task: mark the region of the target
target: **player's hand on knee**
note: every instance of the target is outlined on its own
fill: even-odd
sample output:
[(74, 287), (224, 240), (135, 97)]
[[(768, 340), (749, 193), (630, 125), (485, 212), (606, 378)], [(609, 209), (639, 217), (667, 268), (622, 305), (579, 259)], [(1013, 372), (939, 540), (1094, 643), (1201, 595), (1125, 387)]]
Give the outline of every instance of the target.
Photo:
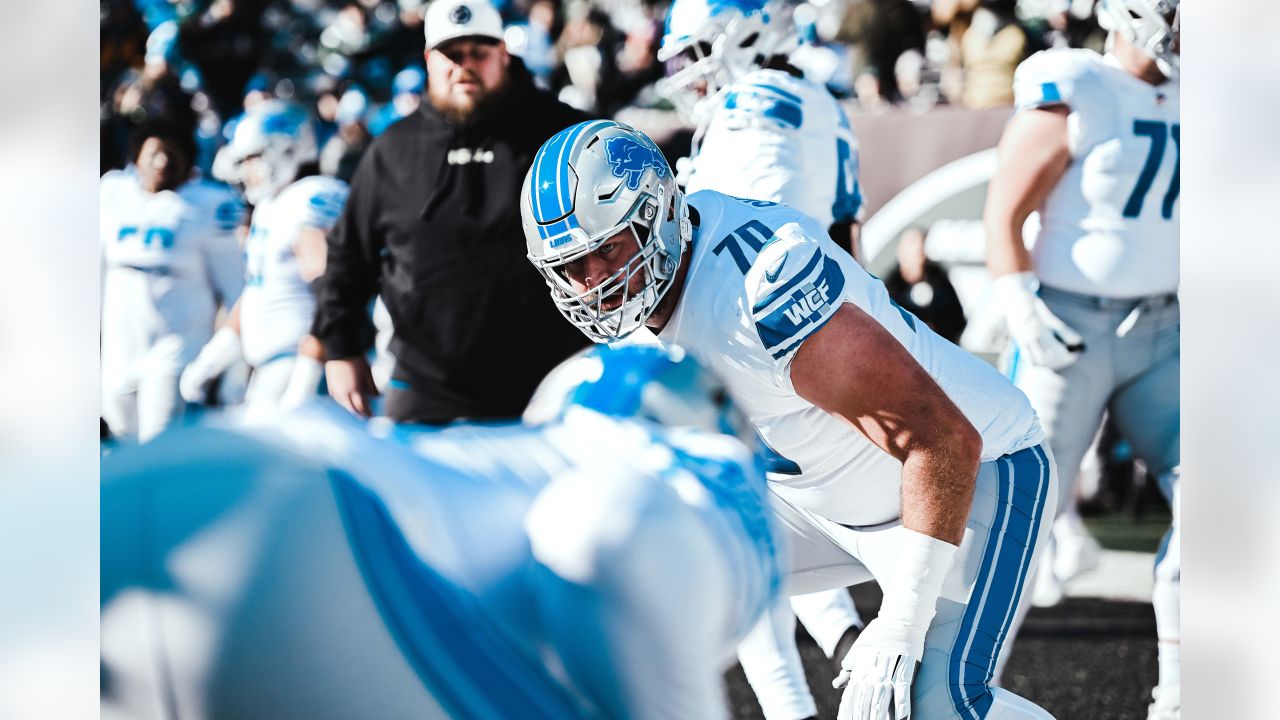
[(1035, 293), (1036, 281), (1032, 272), (1004, 274), (993, 281), (995, 298), (1004, 312), (1011, 337), (1032, 364), (1051, 369), (1062, 369), (1075, 362), (1085, 347), (1082, 337), (1054, 314)]
[(179, 393), (184, 400), (190, 403), (203, 403), (206, 398), (209, 384), (242, 356), (240, 337), (234, 330), (224, 327), (217, 332), (201, 350), (197, 357), (185, 368), (179, 379)]
[[(833, 683), (834, 688), (844, 688), (837, 716), (838, 720), (903, 720), (910, 717), (912, 684), (918, 660), (909, 654), (873, 644), (863, 645), (861, 636), (842, 661), (842, 671)], [(866, 629), (873, 630), (875, 620)]]

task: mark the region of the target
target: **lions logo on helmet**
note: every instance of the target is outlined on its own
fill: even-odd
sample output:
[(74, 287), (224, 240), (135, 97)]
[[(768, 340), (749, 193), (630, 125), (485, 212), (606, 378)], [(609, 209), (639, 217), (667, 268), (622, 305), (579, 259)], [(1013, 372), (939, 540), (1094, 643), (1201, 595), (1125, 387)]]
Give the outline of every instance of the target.
[(774, 56), (788, 54), (799, 45), (799, 34), (783, 4), (774, 0), (675, 0), (669, 8), (665, 31), (657, 57), (666, 64), (667, 77), (659, 83), (658, 90), (668, 97), (687, 120), (701, 122), (722, 90), (744, 75), (763, 66)]
[[(272, 99), (260, 103), (247, 110), (236, 126), (231, 142), (219, 151), (214, 164), (214, 175), (217, 179), (242, 188), (247, 202), (256, 205), (273, 197), (296, 178), (302, 165), (318, 160), (318, 148), (309, 115), (301, 106), (280, 100)], [(246, 172), (247, 160), (258, 159), (260, 166), (252, 172)]]
[[(529, 259), (543, 275), (560, 312), (593, 341), (604, 342), (624, 337), (644, 324), (670, 286), (681, 255), (692, 233), (684, 198), (664, 157), (649, 138), (628, 126), (612, 121), (588, 121), (565, 129), (546, 142), (536, 154), (522, 190), (521, 212)], [(595, 251), (609, 239), (630, 229), (639, 251), (617, 273), (585, 291), (579, 293), (566, 277), (565, 266)], [(604, 300), (621, 296), (621, 304), (606, 310)], [(631, 286), (635, 277), (643, 281), (639, 291)]]
[(652, 169), (660, 178), (665, 177), (668, 170), (665, 160), (656, 148), (627, 136), (609, 137), (605, 142), (606, 154), (616, 177), (625, 178), (628, 189), (637, 191), (645, 169)]

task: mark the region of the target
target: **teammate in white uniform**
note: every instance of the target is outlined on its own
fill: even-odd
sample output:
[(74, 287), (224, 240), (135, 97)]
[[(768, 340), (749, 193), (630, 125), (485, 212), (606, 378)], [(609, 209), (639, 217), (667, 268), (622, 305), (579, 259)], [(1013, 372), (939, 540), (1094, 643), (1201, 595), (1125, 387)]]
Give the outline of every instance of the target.
[(102, 603), (103, 717), (308, 718), (728, 718), (722, 677), (735, 645), (779, 590), (780, 576), (760, 459), (726, 430), (750, 427), (724, 397), (723, 386), (689, 360), (650, 347), (592, 351), (563, 367), (570, 377), (538, 401), (555, 419), (534, 427), (461, 428), (409, 435), (316, 405), (251, 422), (207, 421), (144, 448), (115, 451), (104, 460)]
[(762, 0), (677, 0), (671, 7), (658, 58), (666, 63), (669, 77), (662, 81), (662, 88), (687, 120), (698, 126), (687, 171), (679, 179), (688, 194), (708, 188), (734, 196), (776, 201), (794, 208), (818, 220), (835, 241), (858, 258), (857, 217), (862, 198), (858, 182), (858, 148), (850, 122), (836, 99), (823, 86), (807, 80), (786, 59), (800, 42), (793, 23), (779, 3)]
[(149, 123), (133, 137), (132, 165), (124, 170), (108, 172), (100, 181), (100, 236), (102, 251), (102, 415), (113, 435), (150, 440), (184, 410), (178, 394), (178, 377), (213, 333), (216, 308), (234, 303), (242, 290), (243, 268), (234, 232), (244, 209), (231, 190), (191, 173), (195, 141), (180, 130)]
[(1049, 717), (1036, 705), (988, 684), (1025, 579), (1054, 510), (1056, 474), (1034, 413), (1023, 395), (986, 363), (942, 339), (891, 302), (884, 287), (834, 244), (815, 220), (784, 206), (704, 191), (685, 199), (656, 145), (647, 136), (612, 121), (593, 121), (569, 127), (549, 140), (536, 155), (521, 195), (522, 216), (530, 259), (546, 278), (554, 301), (569, 320), (597, 343), (621, 339), (647, 325), (662, 345), (679, 344), (721, 376), (768, 446), (799, 467), (791, 479), (769, 476), (791, 552), (790, 593), (806, 593), (876, 579), (884, 589), (884, 603), (843, 660), (841, 718)]
[(254, 106), (243, 116), (229, 145), (219, 154), (217, 170), (230, 182), (243, 188), (247, 200), (254, 206), (251, 229), (245, 243), (245, 289), (228, 325), (219, 331), (182, 376), (182, 393), (188, 401), (199, 402), (205, 395), (205, 385), (242, 357), (253, 369), (245, 401), (250, 404), (283, 404), (294, 407), (316, 392), (323, 373), (323, 350), (309, 334), (316, 301), (308, 283), (324, 272), (326, 232), (334, 225), (348, 196), (348, 185), (337, 178), (313, 175), (294, 180), (307, 164), (316, 162), (316, 145), (309, 118), (301, 108), (274, 99)]
[[(778, 4), (759, 0), (676, 0), (670, 7), (658, 59), (665, 62), (669, 76), (660, 85), (687, 121), (697, 125), (690, 161), (677, 179), (689, 195), (705, 188), (732, 195), (782, 203), (813, 217), (836, 241), (857, 258), (857, 214), (860, 203), (857, 146), (849, 120), (835, 98), (822, 86), (804, 79), (801, 71), (789, 65), (787, 57), (800, 43), (792, 18)], [(739, 649), (740, 662), (768, 720), (798, 720), (818, 714), (796, 644), (793, 610), (826, 654), (838, 663), (863, 624), (844, 588), (794, 597), (780, 604)]]
[[(1050, 50), (1031, 57), (1019, 67), (1014, 78), (1017, 109), (1000, 144), (998, 170), (992, 181), (985, 214), (991, 270), (1015, 346), (1008, 360), (1011, 377), (1027, 394), (1043, 422), (1063, 478), (1053, 548), (1037, 577), (1038, 596), (1061, 597), (1061, 583), (1086, 566), (1097, 546), (1075, 514), (1074, 477), (1106, 410), (1154, 475), (1173, 507), (1173, 525), (1158, 554), (1154, 602), (1160, 639), (1160, 683), (1151, 718), (1175, 718), (1179, 715), (1178, 652), (1178, 482), (1180, 464), (1178, 263), (1180, 134), (1177, 0), (1105, 0), (1098, 5), (1099, 18), (1111, 31), (1106, 56), (1086, 50)], [(1023, 242), (1023, 222), (1038, 209), (1041, 229), (1030, 253)]]

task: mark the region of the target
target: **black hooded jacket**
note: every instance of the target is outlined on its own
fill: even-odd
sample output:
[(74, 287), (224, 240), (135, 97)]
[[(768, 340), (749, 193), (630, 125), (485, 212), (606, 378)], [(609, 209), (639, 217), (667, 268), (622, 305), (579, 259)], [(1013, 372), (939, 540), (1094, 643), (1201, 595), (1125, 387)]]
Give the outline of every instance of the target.
[(371, 144), (356, 171), (344, 212), (328, 237), (327, 270), (317, 284), (318, 301), (313, 330), (331, 359), (351, 358), (367, 352), (369, 303), (380, 292), (394, 322), (395, 379), (408, 385), (431, 409), (432, 422), (462, 418), (504, 418), (518, 416), (541, 378), (556, 364), (588, 343), (585, 337), (556, 311), (543, 278), (529, 263), (520, 221), (519, 198), (522, 182), (540, 145), (561, 129), (588, 118), (536, 87), (521, 60), (512, 56), (507, 88), (481, 118), (466, 126), (448, 123), (425, 97), (418, 111), (392, 125)]

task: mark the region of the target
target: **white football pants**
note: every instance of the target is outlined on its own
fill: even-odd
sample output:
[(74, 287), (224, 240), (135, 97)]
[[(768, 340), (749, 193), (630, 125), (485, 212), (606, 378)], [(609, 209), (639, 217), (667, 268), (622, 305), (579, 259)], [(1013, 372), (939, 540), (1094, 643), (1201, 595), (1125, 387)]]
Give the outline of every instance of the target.
[[(926, 649), (912, 689), (913, 720), (1001, 718), (1049, 718), (1049, 714), (1028, 701), (989, 685), (1015, 611), (1026, 585), (1027, 574), (1049, 532), (1057, 499), (1057, 476), (1051, 453), (1041, 444), (980, 465), (973, 503), (963, 540), (939, 597), (936, 613), (926, 637)], [(775, 495), (773, 499), (791, 558), (790, 593), (802, 593), (850, 585), (893, 574), (898, 556), (898, 539), (904, 531), (899, 521), (859, 528), (845, 526), (789, 504)]]

